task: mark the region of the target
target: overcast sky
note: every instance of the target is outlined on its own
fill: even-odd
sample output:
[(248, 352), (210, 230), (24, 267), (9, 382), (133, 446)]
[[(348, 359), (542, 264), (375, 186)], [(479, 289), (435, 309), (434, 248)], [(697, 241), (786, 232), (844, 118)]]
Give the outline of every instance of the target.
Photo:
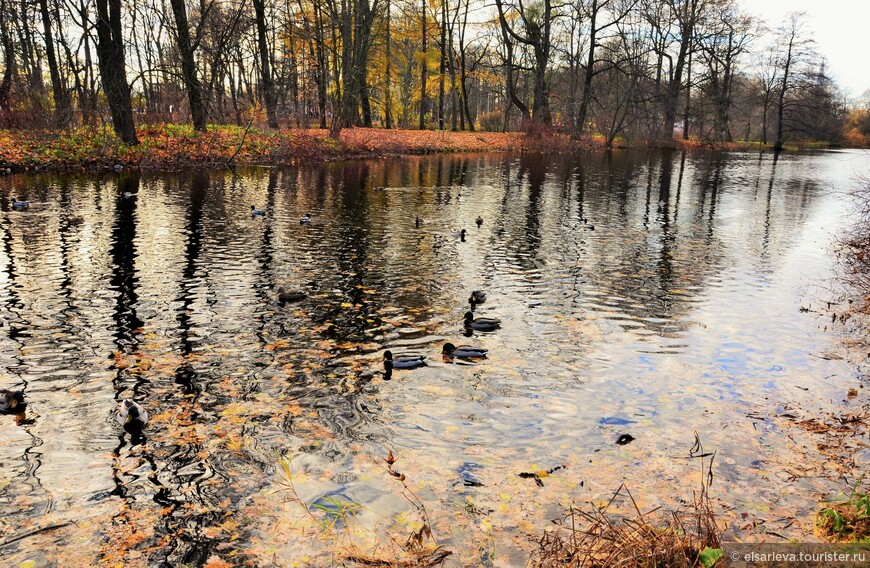
[(819, 52), (827, 57), (830, 73), (841, 87), (851, 96), (861, 95), (865, 90), (870, 89), (870, 52), (866, 47), (868, 36), (870, 32), (870, 0), (740, 0), (746, 12), (758, 16), (767, 21), (770, 27), (774, 28), (785, 19), (785, 14), (792, 11), (804, 11), (809, 15), (808, 22)]

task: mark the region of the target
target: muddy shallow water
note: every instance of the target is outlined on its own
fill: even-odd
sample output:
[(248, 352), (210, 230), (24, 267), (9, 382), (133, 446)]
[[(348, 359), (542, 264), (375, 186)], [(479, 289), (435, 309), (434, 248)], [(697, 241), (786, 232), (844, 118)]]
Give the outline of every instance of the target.
[[(23, 389), (30, 405), (25, 419), (0, 415), (0, 554), (12, 564), (168, 566), (219, 564), (274, 566), (339, 565), (350, 552), (395, 559), (408, 534), (427, 522), (454, 565), (522, 565), (537, 535), (570, 504), (604, 500), (625, 481), (644, 506), (673, 505), (690, 498), (701, 475), (686, 456), (696, 433), (716, 456), (713, 492), (729, 536), (811, 538), (817, 502), (843, 486), (835, 479), (866, 467), (866, 448), (849, 465), (825, 458), (791, 419), (850, 407), (844, 393), (861, 383), (857, 366), (835, 354), (845, 332), (822, 309), (831, 298), (832, 242), (848, 223), (848, 206), (837, 194), (870, 159), (859, 151), (790, 155), (615, 152), (580, 156), (438, 156), (293, 168), (150, 175), (0, 177), (0, 388)], [(502, 319), (502, 329), (465, 338), (462, 319), (471, 289), (489, 292), (475, 314)], [(142, 437), (125, 433), (114, 417), (119, 399), (138, 400), (152, 415)], [(429, 366), (381, 376), (384, 349), (424, 353)], [(489, 348), (489, 358), (472, 364), (440, 357), (444, 341)], [(276, 300), (278, 286), (307, 293), (305, 300), (282, 306)], [(517, 473), (564, 466), (538, 485)], [(390, 450), (408, 489), (385, 471)], [(11, 211), (10, 198), (27, 199), (29, 211)], [(625, 447), (613, 444), (625, 432), (636, 439)], [(251, 203), (267, 212), (252, 218)], [(411, 502), (424, 502), (428, 519)]]

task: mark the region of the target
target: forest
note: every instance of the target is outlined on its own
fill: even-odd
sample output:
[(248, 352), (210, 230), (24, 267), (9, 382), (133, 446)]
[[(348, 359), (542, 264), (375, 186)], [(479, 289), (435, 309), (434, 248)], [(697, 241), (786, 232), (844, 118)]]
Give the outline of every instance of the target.
[(327, 128), (333, 136), (350, 127), (433, 130), (556, 133), (613, 146), (641, 142), (668, 145), (681, 138), (713, 143), (739, 141), (771, 145), (778, 150), (788, 141), (812, 141), (827, 145), (866, 146), (870, 132), (868, 104), (848, 100), (828, 74), (826, 62), (812, 40), (812, 23), (804, 13), (791, 13), (773, 29), (743, 12), (735, 0), (497, 0), (493, 3), (457, 0), (0, 0), (0, 38), (3, 46), (0, 88), (0, 127), (9, 130), (58, 130), (109, 124), (126, 145), (138, 144), (137, 126), (185, 122), (201, 133), (218, 124), (268, 129)]

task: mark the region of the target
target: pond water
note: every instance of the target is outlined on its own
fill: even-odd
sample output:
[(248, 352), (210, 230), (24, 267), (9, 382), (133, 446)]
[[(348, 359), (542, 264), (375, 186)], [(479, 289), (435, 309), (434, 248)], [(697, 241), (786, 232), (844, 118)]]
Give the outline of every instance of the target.
[[(572, 503), (606, 500), (624, 481), (644, 506), (677, 504), (697, 490), (698, 464), (686, 459), (696, 431), (708, 451), (717, 450), (713, 492), (731, 534), (743, 539), (772, 533), (807, 539), (819, 500), (839, 487), (826, 460), (781, 415), (826, 412), (843, 406), (846, 391), (860, 382), (855, 365), (831, 355), (844, 333), (823, 309), (831, 298), (832, 243), (847, 224), (847, 205), (837, 194), (870, 159), (864, 152), (830, 152), (800, 155), (612, 152), (575, 156), (437, 156), (280, 169), (88, 176), (17, 175), (0, 178), (0, 388), (23, 389), (29, 404), (26, 419), (0, 415), (0, 554), (14, 566), (31, 559), (39, 565), (201, 566), (210, 560), (261, 566), (335, 565), (352, 552), (393, 559), (409, 533), (427, 522), (454, 565), (523, 565), (535, 538)], [(462, 319), (474, 288), (489, 293), (475, 315), (502, 319), (501, 330), (465, 337)], [(141, 437), (124, 432), (116, 420), (117, 404), (125, 397), (139, 401), (152, 416)], [(383, 350), (424, 353), (429, 366), (382, 375)], [(489, 358), (472, 363), (441, 358), (446, 341), (485, 346)], [(306, 292), (306, 299), (281, 306), (276, 300), (278, 287)], [(557, 467), (541, 486), (516, 474)], [(390, 451), (408, 489), (386, 471)], [(11, 197), (30, 201), (28, 211), (11, 211)], [(625, 447), (613, 443), (624, 433), (636, 439)], [(426, 518), (412, 505), (416, 498), (426, 505)], [(250, 205), (265, 209), (265, 216), (251, 217)], [(452, 234), (467, 228), (465, 242)]]

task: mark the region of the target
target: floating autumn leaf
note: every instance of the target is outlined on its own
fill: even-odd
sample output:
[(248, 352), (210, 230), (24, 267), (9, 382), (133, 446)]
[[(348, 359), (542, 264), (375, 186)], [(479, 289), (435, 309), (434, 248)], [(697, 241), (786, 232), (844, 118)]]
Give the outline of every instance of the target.
[(232, 564), (226, 561), (215, 555), (212, 555), (207, 561), (204, 566), (204, 568), (232, 568)]

